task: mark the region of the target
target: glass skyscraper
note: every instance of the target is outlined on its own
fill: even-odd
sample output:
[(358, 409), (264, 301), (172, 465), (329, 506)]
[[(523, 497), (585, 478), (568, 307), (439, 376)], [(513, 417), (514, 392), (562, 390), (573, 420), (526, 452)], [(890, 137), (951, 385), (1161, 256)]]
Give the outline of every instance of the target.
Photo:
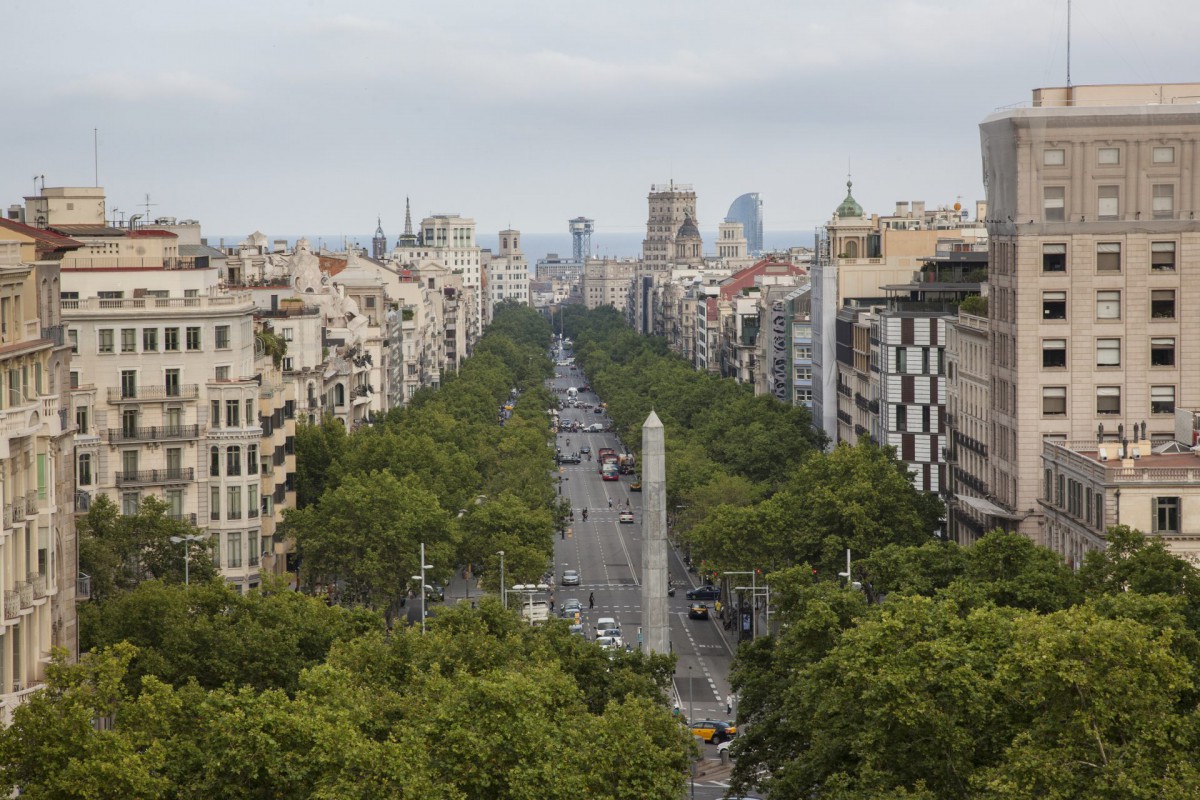
[(762, 200), (758, 192), (742, 194), (730, 205), (725, 221), (742, 223), (749, 250), (750, 255), (759, 256), (763, 251)]

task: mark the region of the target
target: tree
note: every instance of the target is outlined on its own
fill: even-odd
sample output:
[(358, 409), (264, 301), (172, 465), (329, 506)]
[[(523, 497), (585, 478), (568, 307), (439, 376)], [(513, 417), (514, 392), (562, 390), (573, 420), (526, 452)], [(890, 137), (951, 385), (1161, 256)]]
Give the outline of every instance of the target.
[(305, 508), (316, 503), (326, 488), (330, 468), (341, 455), (345, 447), (347, 438), (344, 424), (327, 414), (318, 425), (312, 425), (302, 422), (298, 423), (295, 436), (297, 508)]
[(105, 495), (99, 495), (78, 524), (80, 570), (91, 576), (91, 599), (102, 601), (134, 587), (143, 580), (157, 579), (181, 583), (185, 581), (185, 558), (187, 576), (201, 583), (217, 575), (206, 543), (189, 540), (179, 543), (171, 541), (172, 537), (181, 538), (200, 535), (201, 531), (184, 520), (170, 518), (167, 504), (152, 496), (143, 497), (134, 515), (121, 515), (115, 504)]

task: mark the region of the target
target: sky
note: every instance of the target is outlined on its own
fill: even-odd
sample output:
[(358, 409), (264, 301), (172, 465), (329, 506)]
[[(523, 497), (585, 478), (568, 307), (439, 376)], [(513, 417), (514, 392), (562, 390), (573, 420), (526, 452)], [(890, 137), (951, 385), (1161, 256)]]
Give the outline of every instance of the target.
[[(22, 202), (41, 174), (48, 186), (94, 186), (93, 130), (98, 144), (98, 176), (111, 209), (142, 214), (149, 193), (152, 214), (199, 219), (206, 234), (318, 235), (369, 233), (379, 215), (390, 238), (402, 230), (405, 196), (411, 197), (415, 220), (434, 212), (474, 217), (480, 234), (510, 226), (532, 233), (565, 232), (569, 217), (595, 218), (597, 235), (644, 232), (649, 185), (670, 180), (694, 185), (701, 228), (712, 231), (738, 194), (761, 192), (767, 230), (808, 231), (824, 223), (844, 196), (847, 173), (866, 212), (890, 213), (897, 200), (924, 200), (929, 207), (983, 199), (977, 124), (996, 109), (1029, 102), (1034, 87), (1066, 85), (1067, 0), (746, 0), (454, 1), (209, 0), (108, 3), (73, 0), (4, 0), (0, 32), (10, 76), (0, 87), (0, 206)], [(1072, 0), (1071, 77), (1074, 84), (1200, 81), (1200, 4), (1192, 0)]]

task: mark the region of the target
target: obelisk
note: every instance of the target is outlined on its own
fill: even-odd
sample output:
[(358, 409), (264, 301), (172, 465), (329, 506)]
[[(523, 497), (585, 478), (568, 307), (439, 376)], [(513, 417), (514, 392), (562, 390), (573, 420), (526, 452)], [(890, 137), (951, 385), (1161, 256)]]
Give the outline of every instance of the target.
[(665, 457), (665, 429), (655, 412), (651, 411), (642, 428), (643, 543), (642, 596), (644, 652), (669, 654), (668, 577), (668, 551), (666, 509)]

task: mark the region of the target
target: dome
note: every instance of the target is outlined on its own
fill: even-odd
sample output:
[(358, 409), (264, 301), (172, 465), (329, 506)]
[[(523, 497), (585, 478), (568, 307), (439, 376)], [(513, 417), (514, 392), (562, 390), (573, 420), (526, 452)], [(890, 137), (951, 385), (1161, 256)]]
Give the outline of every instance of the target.
[(845, 198), (835, 211), (836, 215), (842, 218), (851, 217), (863, 217), (863, 209), (853, 197), (851, 191), (853, 181), (847, 180), (847, 194)]
[(690, 215), (685, 215), (685, 219), (683, 223), (680, 227), (677, 233), (677, 238), (700, 238), (700, 233)]

